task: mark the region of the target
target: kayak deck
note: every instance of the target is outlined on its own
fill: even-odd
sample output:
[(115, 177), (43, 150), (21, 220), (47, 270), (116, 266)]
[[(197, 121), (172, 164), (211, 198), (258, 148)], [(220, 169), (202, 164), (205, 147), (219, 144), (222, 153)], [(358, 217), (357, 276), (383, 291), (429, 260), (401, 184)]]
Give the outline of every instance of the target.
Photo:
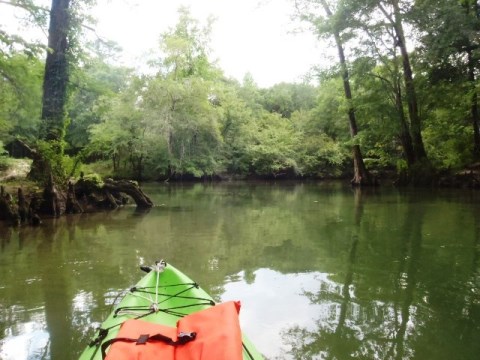
[[(209, 295), (187, 276), (173, 266), (162, 261), (151, 267), (142, 267), (144, 271), (149, 271), (135, 286), (129, 289), (127, 293), (103, 323), (91, 342), (80, 356), (80, 360), (97, 360), (102, 359), (100, 348), (102, 344), (116, 337), (121, 325), (128, 319), (139, 319), (158, 324), (175, 327), (179, 319), (187, 315), (212, 307), (216, 304)], [(248, 339), (243, 334), (243, 360), (264, 359)]]

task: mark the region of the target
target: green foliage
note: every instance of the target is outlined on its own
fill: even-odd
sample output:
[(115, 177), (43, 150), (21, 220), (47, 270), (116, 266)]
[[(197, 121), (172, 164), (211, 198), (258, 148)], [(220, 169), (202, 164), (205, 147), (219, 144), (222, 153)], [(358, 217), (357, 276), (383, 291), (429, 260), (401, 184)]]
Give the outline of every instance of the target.
[(325, 134), (335, 140), (340, 141), (348, 141), (349, 137), (348, 123), (343, 106), (344, 100), (342, 93), (342, 85), (340, 79), (332, 79), (325, 82), (319, 90), (315, 106), (312, 110), (312, 117), (304, 125), (306, 131), (318, 133), (320, 132)]
[(208, 58), (210, 52), (209, 45), (213, 18), (209, 18), (203, 28), (197, 19), (192, 18), (188, 7), (180, 7), (178, 11), (179, 19), (177, 24), (161, 35), (160, 40), (161, 52), (165, 55), (158, 61), (151, 63), (164, 77), (168, 77), (175, 80), (184, 78), (197, 77), (207, 80), (216, 78), (220, 73), (219, 71)]
[(101, 188), (103, 186), (103, 182), (102, 178), (99, 174), (95, 173), (90, 173), (83, 176), (83, 178), (84, 180), (96, 185), (97, 188)]
[[(180, 8), (178, 23), (161, 35), (157, 57), (149, 63), (152, 71), (147, 75), (135, 76), (132, 70), (110, 64), (118, 50), (115, 44), (98, 41), (90, 44), (83, 42), (84, 24), (92, 24), (88, 9), (92, 2), (76, 2), (72, 6), (69, 95), (65, 142), (39, 142), (39, 150), (48, 163), (39, 171), (46, 176), (51, 171), (57, 179), (65, 179), (81, 170), (108, 176), (141, 179), (198, 178), (221, 175), (278, 177), (282, 175), (326, 177), (343, 175), (351, 166), (351, 144), (360, 144), (368, 169), (396, 169), (399, 174), (409, 174), (414, 170), (406, 160), (402, 131), (412, 131), (399, 41), (392, 33), (392, 15), (412, 29), (407, 39), (418, 45), (410, 54), (423, 137), (430, 161), (437, 169), (456, 169), (473, 162), (473, 126), (472, 111), (478, 89), (479, 57), (476, 35), (479, 27), (478, 9), (470, 2), (423, 0), (395, 9), (396, 2), (371, 0), (319, 1), (296, 1), (298, 18), (307, 22), (317, 36), (331, 40), (337, 32), (345, 49), (349, 79), (354, 95), (351, 101), (345, 99), (340, 66), (334, 64), (317, 73), (318, 85), (281, 83), (265, 89), (259, 88), (250, 74), (246, 74), (242, 82), (226, 79), (216, 63), (210, 59), (210, 42), (213, 20), (209, 19), (203, 24), (191, 16), (188, 8)], [(42, 47), (0, 29), (0, 161), (4, 161), (3, 146), (18, 136), (34, 144), (38, 140), (42, 97), (43, 60), (39, 51)], [(30, 23), (44, 25), (49, 14), (32, 0), (14, 2), (26, 10)], [(354, 108), (359, 131), (351, 139), (347, 111)], [(431, 177), (434, 172), (430, 167), (420, 176)], [(329, 16), (324, 3), (331, 12)]]
[[(7, 7), (14, 7), (17, 9), (22, 21), (26, 27), (45, 27), (49, 13), (49, 9), (43, 7), (38, 5), (32, 0), (15, 0), (13, 1), (4, 1), (0, 2), (0, 12)], [(18, 34), (8, 33), (2, 29), (2, 25), (0, 23), (0, 46), (2, 55), (7, 55), (11, 53), (20, 53), (29, 57), (38, 57), (46, 49), (45, 45), (27, 40)]]
[(247, 149), (253, 140), (254, 132), (250, 130), (255, 126), (255, 121), (254, 110), (245, 101), (240, 98), (241, 87), (233, 86), (224, 88), (219, 92), (217, 100), (220, 105), (217, 109), (220, 115), (219, 120), (219, 128), (222, 139), (222, 150), (224, 166), (226, 171), (231, 174), (244, 175), (249, 173), (251, 166), (250, 160)]
[(111, 161), (107, 160), (98, 160), (94, 162), (84, 163), (80, 164), (80, 171), (86, 174), (98, 174), (99, 179), (110, 178), (114, 178), (114, 173), (113, 175)]
[(247, 147), (247, 155), (250, 159), (250, 163), (256, 174), (276, 177), (280, 175), (291, 174), (297, 174), (298, 170), (296, 148), (299, 140), (298, 133), (295, 132), (293, 125), (288, 119), (283, 119), (277, 114), (264, 114), (264, 116), (256, 121), (256, 129), (251, 129), (254, 131), (253, 138), (253, 143)]
[(51, 174), (56, 184), (63, 185), (67, 184), (69, 177), (78, 174), (77, 167), (77, 160), (66, 155), (64, 155), (63, 150), (65, 143), (58, 141), (49, 141), (39, 140), (36, 144), (37, 150), (42, 160), (33, 165), (39, 167), (34, 170), (34, 174), (35, 180), (47, 182)]
[(2, 95), (0, 98), (0, 138), (7, 143), (17, 136), (33, 140), (38, 132), (41, 105), (42, 87), (43, 65), (40, 60), (17, 53), (9, 56), (3, 56), (0, 51), (0, 86), (0, 92)]
[(68, 113), (70, 121), (67, 129), (66, 140), (73, 152), (77, 152), (82, 148), (88, 145), (89, 140), (86, 135), (90, 126), (100, 123), (103, 115), (108, 109), (106, 105), (109, 99), (114, 98), (126, 85), (130, 78), (131, 69), (119, 67), (107, 64), (100, 56), (93, 57), (85, 58), (82, 66), (78, 66), (72, 74), (72, 81), (75, 85), (72, 90), (68, 107)]
[(162, 49), (165, 55), (161, 61), (151, 64), (157, 67), (157, 75), (140, 79), (133, 79), (130, 86), (115, 97), (101, 100), (107, 103), (101, 122), (90, 127), (91, 141), (90, 152), (100, 154), (112, 158), (115, 172), (141, 179), (144, 175), (155, 178), (188, 175), (199, 177), (218, 173), (221, 169), (221, 157), (220, 150), (222, 143), (219, 125), (220, 111), (212, 101), (216, 96), (216, 83), (212, 79), (217, 72), (215, 66), (208, 61), (206, 44), (209, 33), (209, 26), (203, 29), (199, 28), (198, 22), (192, 19), (186, 9), (180, 9), (181, 15), (178, 25), (162, 35)]
[(471, 127), (467, 126), (462, 122), (454, 122), (451, 118), (451, 112), (444, 109), (437, 109), (432, 115), (431, 122), (424, 132), (427, 150), (435, 167), (439, 169), (457, 169), (466, 165), (472, 161), (472, 143), (473, 133)]
[(6, 170), (8, 167), (9, 162), (8, 159), (8, 153), (4, 148), (3, 142), (0, 139), (0, 170)]
[[(342, 174), (344, 166), (347, 161), (351, 156), (349, 150), (340, 142), (333, 139), (325, 130), (325, 122), (318, 114), (319, 109), (318, 107), (309, 111), (298, 111), (293, 114), (292, 118), (299, 136), (299, 140), (296, 149), (299, 170), (301, 174), (306, 176), (325, 177), (338, 176)], [(344, 119), (338, 120), (344, 122)]]
[(121, 93), (117, 97), (113, 98), (105, 97), (100, 100), (106, 110), (100, 123), (90, 125), (90, 143), (86, 152), (91, 156), (112, 159), (113, 170), (127, 176), (141, 175), (143, 165), (144, 149), (144, 143), (145, 139), (149, 139), (152, 134), (148, 124), (142, 119), (142, 115), (136, 103), (137, 96), (135, 87)]
[(280, 114), (283, 118), (290, 118), (293, 112), (301, 110), (308, 110), (315, 106), (316, 91), (313, 86), (306, 84), (294, 84), (280, 83), (262, 91), (263, 97), (263, 108), (268, 111)]

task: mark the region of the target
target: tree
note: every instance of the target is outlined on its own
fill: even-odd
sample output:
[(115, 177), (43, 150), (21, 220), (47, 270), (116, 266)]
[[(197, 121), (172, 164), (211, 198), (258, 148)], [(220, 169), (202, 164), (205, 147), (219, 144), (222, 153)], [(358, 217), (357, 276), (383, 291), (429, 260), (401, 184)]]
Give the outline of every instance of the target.
[(351, 138), (354, 142), (352, 148), (354, 167), (354, 176), (350, 183), (355, 186), (368, 185), (373, 185), (376, 183), (369, 173), (364, 163), (362, 153), (359, 144), (354, 141), (358, 133), (358, 129), (349, 76), (349, 72), (344, 47), (344, 42), (352, 35), (347, 32), (349, 26), (344, 22), (345, 18), (342, 7), (339, 5), (334, 15), (329, 4), (324, 0), (320, 0), (319, 4), (325, 13), (326, 17), (319, 16), (311, 12), (308, 8), (310, 1), (303, 2), (305, 9), (300, 9), (297, 3), (297, 7), (301, 19), (308, 22), (313, 25), (314, 29), (319, 36), (329, 36), (333, 37), (338, 53), (340, 67), (340, 71), (343, 83), (345, 97), (347, 104), (347, 111)]
[(472, 132), (472, 159), (478, 161), (480, 157), (480, 118), (477, 85), (478, 72), (480, 68), (480, 44), (478, 38), (478, 32), (480, 28), (480, 7), (477, 0), (465, 0), (461, 1), (453, 0), (442, 1), (434, 0), (422, 0), (416, 2), (413, 11), (415, 25), (421, 30), (419, 53), (428, 67), (423, 67), (428, 71), (431, 86), (442, 82), (447, 83), (456, 83), (457, 88), (461, 88), (469, 108), (469, 120)]
[[(370, 24), (371, 20), (369, 16), (356, 14), (356, 19), (364, 35), (357, 50), (358, 56), (354, 63), (357, 79), (356, 86), (365, 89), (364, 93), (372, 94), (376, 91), (381, 92), (375, 98), (359, 100), (365, 109), (365, 102), (375, 109), (370, 115), (374, 114), (391, 122), (396, 131), (387, 135), (399, 138), (403, 151), (403, 157), (408, 167), (414, 166), (416, 159), (413, 143), (404, 103), (405, 92), (402, 80), (402, 58), (398, 55), (397, 37), (389, 24), (384, 22)], [(385, 103), (385, 93), (389, 102)], [(355, 9), (347, 12), (355, 13)], [(391, 104), (395, 110), (391, 112)]]
[[(30, 56), (37, 56), (39, 52), (45, 49), (44, 45), (35, 40), (33, 41), (19, 34), (8, 33), (8, 32), (2, 29), (2, 24), (0, 24), (0, 45), (2, 45), (0, 49), (1, 56), (8, 55), (10, 49), (10, 53), (21, 52)], [(0, 8), (7, 7), (12, 7), (23, 10), (25, 16), (23, 20), (30, 25), (42, 28), (46, 24), (46, 19), (49, 13), (49, 9), (36, 5), (34, 0), (0, 0)], [(6, 74), (0, 65), (0, 74), (4, 75)]]
[(217, 108), (220, 114), (219, 121), (219, 128), (222, 140), (222, 154), (225, 169), (229, 174), (236, 175), (243, 175), (248, 174), (251, 169), (251, 160), (248, 154), (248, 149), (256, 132), (250, 130), (255, 128), (255, 118), (253, 109), (241, 98), (240, 94), (244, 89), (239, 84), (232, 82), (226, 82), (224, 86), (219, 87), (216, 96)]
[(258, 175), (276, 178), (280, 176), (286, 177), (298, 174), (299, 170), (297, 162), (298, 156), (296, 150), (300, 139), (299, 133), (295, 131), (292, 122), (288, 119), (281, 118), (279, 114), (273, 114), (265, 113), (260, 119), (256, 119), (252, 142), (247, 148), (247, 156), (249, 157), (252, 170)]
[[(415, 153), (416, 161), (420, 162), (424, 162), (427, 158), (421, 133), (421, 121), (419, 113), (417, 96), (413, 76), (413, 72), (411, 67), (409, 54), (407, 50), (407, 46), (403, 24), (403, 15), (400, 8), (398, 0), (393, 0), (389, 1), (378, 1), (378, 7), (385, 17), (390, 23), (393, 29), (397, 39), (397, 46), (399, 47), (402, 57), (403, 71), (410, 122), (410, 129), (413, 142), (413, 149)], [(388, 5), (390, 9), (387, 8)]]
[(263, 97), (263, 105), (266, 110), (280, 114), (283, 118), (290, 118), (293, 112), (300, 110), (308, 110), (314, 107), (315, 103), (315, 96), (316, 94), (315, 89), (312, 85), (304, 84), (299, 84), (279, 83), (267, 89), (262, 89)]
[[(400, 122), (402, 126), (401, 137), (408, 165), (407, 174), (402, 174), (402, 181), (406, 182), (427, 184), (432, 182), (435, 172), (427, 156), (422, 134), (422, 121), (419, 104), (417, 87), (414, 77), (411, 55), (407, 48), (407, 38), (405, 34), (405, 25), (412, 19), (411, 2), (398, 0), (362, 0), (358, 1), (344, 0), (343, 3), (348, 14), (348, 21), (359, 31), (363, 30), (367, 34), (377, 33), (375, 47), (380, 48), (391, 46), (399, 49), (401, 64), (401, 72), (403, 80), (402, 89), (393, 82), (395, 90), (397, 106)], [(407, 135), (404, 120), (402, 100), (405, 100), (409, 120), (408, 127), (409, 136)], [(412, 147), (410, 152), (410, 138)], [(405, 95), (401, 96), (403, 90)]]
[[(142, 79), (131, 77), (130, 86), (120, 92), (117, 96), (106, 95), (97, 100), (97, 106), (103, 109), (99, 114), (100, 122), (89, 126), (90, 142), (86, 149), (90, 158), (106, 158), (111, 160), (113, 175), (141, 180), (145, 178), (146, 164), (160, 158), (166, 147), (165, 143), (161, 137), (155, 123), (150, 121), (140, 102), (141, 89), (144, 85)], [(151, 168), (156, 168), (156, 164), (154, 164)]]
[(45, 66), (45, 70), (43, 88), (43, 100), (42, 113), (41, 117), (43, 122), (43, 136), (47, 141), (62, 142), (65, 134), (65, 108), (67, 101), (67, 87), (69, 79), (68, 58), (68, 51), (69, 47), (68, 38), (71, 23), (70, 14), (70, 0), (52, 0), (50, 15), (50, 20), (48, 42), (48, 48)]
[[(114, 171), (118, 173), (121, 161), (129, 158), (130, 172), (137, 178), (143, 177), (146, 171), (149, 177), (168, 179), (173, 176), (178, 178), (211, 176), (221, 171), (221, 154), (222, 142), (219, 123), (221, 112), (218, 103), (220, 87), (217, 82), (221, 74), (217, 67), (208, 59), (209, 47), (210, 22), (204, 28), (191, 16), (187, 8), (180, 8), (178, 24), (161, 35), (160, 48), (162, 54), (150, 63), (155, 73), (131, 80), (129, 86), (122, 91), (119, 96), (106, 99), (106, 110), (102, 117), (102, 122), (91, 127), (91, 133), (94, 152), (106, 154), (114, 159)], [(105, 135), (109, 128), (114, 130)]]
[[(41, 43), (29, 39), (25, 36), (4, 29), (0, 23), (0, 91), (1, 95), (0, 102), (0, 140), (8, 144), (16, 137), (21, 137), (33, 141), (38, 134), (39, 115), (41, 104), (41, 83), (43, 75), (43, 64), (39, 58), (41, 52), (46, 48)], [(31, 0), (18, 0), (12, 1), (0, 0), (0, 12), (4, 8), (14, 7), (21, 10), (22, 20), (29, 25), (40, 27), (44, 25), (46, 16), (49, 10), (37, 5)]]
[[(327, 121), (328, 116), (324, 113), (328, 111), (328, 108), (319, 105), (317, 108), (309, 111), (297, 111), (292, 114), (291, 120), (296, 131), (297, 141), (295, 145), (296, 160), (299, 172), (304, 176), (323, 177), (335, 177), (343, 174), (347, 161), (350, 157), (348, 149), (345, 149), (343, 142), (337, 141), (328, 135), (324, 126)], [(339, 133), (345, 134), (345, 128)]]
[(102, 116), (108, 109), (109, 99), (115, 97), (120, 93), (127, 88), (127, 84), (132, 78), (132, 70), (124, 67), (107, 64), (103, 55), (95, 56), (90, 55), (83, 58), (81, 66), (77, 66), (71, 73), (71, 88), (69, 101), (67, 105), (68, 123), (65, 140), (66, 140), (69, 154), (76, 154), (82, 151), (89, 143), (89, 139), (85, 135), (90, 127), (101, 122)]
[(38, 128), (40, 115), (41, 101), (41, 88), (43, 73), (43, 63), (35, 57), (30, 57), (20, 53), (16, 53), (0, 59), (0, 65), (9, 75), (0, 77), (0, 92), (2, 95), (0, 99), (0, 140), (2, 140), (7, 144), (11, 142), (15, 137), (20, 137), (30, 141), (34, 141), (38, 135)]

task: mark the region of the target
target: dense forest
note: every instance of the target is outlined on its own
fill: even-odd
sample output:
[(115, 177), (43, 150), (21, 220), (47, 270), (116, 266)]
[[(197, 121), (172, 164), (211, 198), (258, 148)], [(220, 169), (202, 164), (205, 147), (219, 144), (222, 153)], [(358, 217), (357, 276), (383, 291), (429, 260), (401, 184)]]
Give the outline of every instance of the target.
[(211, 57), (210, 42), (212, 23), (194, 19), (188, 8), (180, 7), (177, 24), (159, 36), (158, 54), (144, 65), (149, 70), (142, 73), (115, 64), (115, 54), (121, 51), (116, 44), (93, 37), (95, 25), (91, 15), (92, 1), (53, 0), (51, 8), (44, 8), (34, 0), (1, 0), (0, 8), (13, 6), (25, 10), (25, 27), (48, 29), (49, 44), (32, 42), (0, 26), (0, 166), (6, 166), (12, 157), (26, 156), (25, 146), (42, 156), (41, 171), (67, 178), (82, 172), (96, 173), (104, 177), (155, 180), (264, 177), (271, 178), (303, 178), (348, 177), (355, 184), (373, 184), (383, 176), (393, 176), (402, 183), (430, 184), (442, 174), (460, 171), (480, 160), (480, 138), (478, 92), (480, 25), (480, 4), (473, 0), (292, 0), (292, 17), (337, 51), (338, 56), (327, 66), (312, 69), (304, 83), (280, 83), (268, 88), (260, 88), (248, 73), (241, 82), (227, 77)]

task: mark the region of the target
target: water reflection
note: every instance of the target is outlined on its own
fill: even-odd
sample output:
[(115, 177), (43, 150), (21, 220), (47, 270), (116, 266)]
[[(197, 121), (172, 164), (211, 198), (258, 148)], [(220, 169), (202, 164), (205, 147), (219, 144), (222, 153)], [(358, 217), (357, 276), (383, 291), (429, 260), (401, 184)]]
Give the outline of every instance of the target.
[(249, 337), (269, 359), (441, 359), (446, 358), (476, 359), (480, 349), (480, 283), (479, 260), (480, 251), (479, 196), (471, 193), (455, 192), (442, 193), (410, 190), (401, 193), (393, 189), (361, 191), (331, 184), (233, 184), (215, 185), (196, 184), (181, 186), (153, 186), (147, 190), (157, 204), (149, 213), (139, 214), (131, 208), (104, 214), (85, 214), (47, 221), (39, 228), (0, 228), (0, 359), (64, 359), (77, 357), (100, 321), (106, 317), (119, 291), (133, 285), (143, 274), (136, 270), (137, 265), (164, 257), (196, 280), (218, 300), (242, 300), (241, 322)]
[(254, 272), (255, 283), (249, 283), (245, 278), (245, 272), (238, 273), (236, 280), (225, 285), (225, 291), (222, 297), (222, 301), (241, 299), (242, 306), (240, 319), (243, 328), (249, 328), (248, 335), (257, 342), (263, 345), (261, 350), (272, 358), (276, 358), (288, 352), (291, 348), (288, 344), (282, 343), (279, 334), (294, 323), (309, 329), (315, 329), (315, 324), (312, 314), (329, 310), (322, 304), (311, 304), (308, 298), (302, 295), (306, 292), (315, 291), (319, 280), (328, 281), (327, 275), (317, 272), (310, 273), (284, 274), (268, 269), (259, 269)]
[[(336, 311), (321, 312), (321, 316), (317, 318), (315, 330), (310, 330), (297, 324), (283, 332), (284, 340), (291, 345), (290, 353), (294, 359), (411, 359), (452, 358), (473, 359), (478, 353), (478, 343), (469, 335), (466, 339), (452, 332), (451, 336), (435, 339), (439, 329), (446, 329), (462, 320), (461, 310), (455, 314), (455, 306), (463, 308), (469, 297), (453, 299), (457, 294), (443, 294), (442, 299), (452, 301), (446, 308), (437, 308), (431, 305), (431, 293), (446, 284), (442, 274), (431, 273), (431, 267), (436, 265), (434, 259), (424, 259), (422, 245), (426, 226), (424, 222), (427, 206), (418, 202), (418, 197), (407, 197), (406, 205), (397, 223), (401, 236), (396, 239), (396, 251), (392, 253), (378, 248), (372, 238), (372, 233), (364, 229), (372, 219), (363, 220), (363, 195), (357, 191), (354, 197), (355, 220), (350, 250), (344, 261), (345, 275), (341, 286), (332, 286), (321, 280), (316, 292), (304, 292), (310, 302), (328, 308), (335, 304)], [(380, 267), (374, 268), (377, 255), (389, 257), (390, 268)], [(386, 271), (388, 282), (379, 286), (376, 277), (384, 277)], [(388, 246), (395, 245), (390, 242), (397, 236), (391, 236), (384, 241)], [(478, 324), (478, 302), (476, 308), (477, 313), (470, 320)], [(454, 315), (441, 325), (436, 318), (441, 318), (445, 321), (449, 314)], [(475, 275), (479, 269), (476, 262), (472, 267)], [(477, 278), (472, 288), (478, 289), (480, 284)], [(453, 268), (443, 269), (442, 273), (452, 271)], [(473, 258), (477, 259), (478, 251), (474, 251)], [(384, 259), (377, 264), (386, 264)], [(462, 279), (456, 279), (455, 286)], [(331, 275), (339, 278), (339, 273)], [(469, 326), (469, 333), (473, 329)]]
[(50, 335), (44, 328), (42, 320), (38, 322), (32, 321), (24, 323), (17, 323), (15, 329), (10, 328), (4, 333), (5, 339), (0, 342), (1, 346), (0, 351), (0, 358), (4, 360), (31, 359), (45, 359), (50, 358), (49, 345)]

